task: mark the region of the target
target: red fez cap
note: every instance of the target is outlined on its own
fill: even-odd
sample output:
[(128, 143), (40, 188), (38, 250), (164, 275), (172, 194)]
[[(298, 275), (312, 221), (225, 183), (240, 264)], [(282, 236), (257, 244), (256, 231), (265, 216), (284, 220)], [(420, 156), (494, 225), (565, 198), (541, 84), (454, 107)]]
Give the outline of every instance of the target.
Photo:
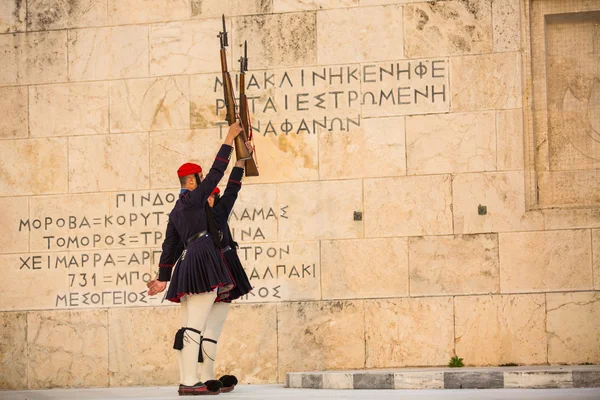
[(212, 191), (211, 195), (218, 194), (220, 193), (220, 189), (218, 187), (214, 187), (216, 188)]
[(193, 163), (184, 163), (177, 171), (178, 177), (181, 177), (198, 173), (202, 172), (202, 168), (197, 164)]

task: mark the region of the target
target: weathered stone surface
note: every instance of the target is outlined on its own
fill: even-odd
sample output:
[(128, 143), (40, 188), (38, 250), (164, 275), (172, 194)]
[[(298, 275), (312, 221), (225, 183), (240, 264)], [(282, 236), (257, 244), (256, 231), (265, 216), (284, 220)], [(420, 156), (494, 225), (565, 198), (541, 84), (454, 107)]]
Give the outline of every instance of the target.
[[(533, 79), (543, 81), (544, 93), (536, 89), (535, 103), (544, 105), (543, 111), (537, 114), (545, 121), (535, 120), (538, 139), (536, 159), (547, 159), (549, 170), (554, 171), (573, 171), (572, 175), (584, 175), (576, 179), (585, 182), (586, 170), (597, 170), (600, 166), (600, 144), (598, 140), (598, 119), (592, 116), (594, 105), (600, 89), (597, 52), (594, 43), (597, 36), (597, 18), (593, 14), (570, 12), (566, 14), (547, 15), (542, 29), (544, 33), (542, 68), (537, 67), (538, 59), (533, 60)], [(575, 188), (583, 190), (579, 193), (568, 194), (570, 198), (580, 194), (582, 203), (590, 200), (584, 188)], [(596, 205), (600, 202), (598, 185), (594, 185), (597, 192), (594, 201)], [(568, 8), (576, 8), (575, 4)], [(597, 174), (591, 176), (597, 179)]]
[(323, 389), (353, 389), (353, 374), (349, 373), (334, 373), (330, 372), (323, 375)]
[(587, 228), (600, 228), (600, 209), (596, 208), (574, 209), (568, 209), (547, 209), (543, 210), (545, 229), (551, 230), (560, 229)]
[(502, 372), (466, 371), (459, 371), (455, 372), (444, 372), (444, 389), (500, 389), (504, 387), (504, 377)]
[(592, 231), (593, 240), (592, 238), (593, 269), (594, 290), (600, 290), (600, 229), (596, 229)]
[(365, 225), (365, 237), (431, 235), (440, 235), (452, 233), (451, 190), (451, 180), (449, 175), (433, 175), (428, 176), (393, 178), (369, 179), (364, 179)]
[[(453, 184), (454, 232), (458, 234), (463, 233), (496, 232), (527, 230), (541, 230), (544, 226), (543, 214), (538, 211), (526, 211), (524, 180), (524, 173), (520, 171), (512, 171), (510, 172), (471, 174), (461, 174), (454, 177)], [(487, 207), (487, 215), (479, 215), (478, 210), (479, 204)]]
[[(22, 231), (28, 233), (26, 239), (29, 243), (30, 251), (54, 251), (99, 248), (107, 248), (105, 241), (94, 244), (93, 240), (86, 246), (78, 239), (77, 244), (65, 245), (60, 249), (56, 244), (57, 237), (77, 237), (81, 239), (97, 234), (114, 233), (114, 227), (104, 223), (104, 217), (109, 214), (108, 194), (95, 194), (42, 196), (29, 198), (29, 211), (28, 218), (23, 218), (23, 224), (19, 223), (11, 227), (15, 230), (22, 227)], [(48, 241), (44, 236), (54, 236), (55, 240)], [(102, 225), (96, 225), (100, 221)]]
[(411, 58), (437, 56), (487, 53), (492, 51), (492, 11), (491, 2), (485, 0), (465, 1), (447, 1), (422, 3), (404, 6), (404, 16), (406, 48), (406, 55)]
[[(277, 383), (277, 311), (275, 305), (257, 304), (255, 305), (233, 305), (230, 310), (222, 333), (219, 341), (215, 369), (215, 376), (219, 377), (225, 374), (234, 375), (242, 382), (246, 384), (254, 384)], [(259, 359), (263, 361), (259, 363), (255, 361)]]
[[(273, 12), (277, 13), (284, 12), (319, 10), (335, 8), (339, 8), (354, 7), (359, 5), (359, 0), (344, 0), (340, 1), (328, 0), (273, 0)], [(200, 0), (193, 0), (198, 1)]]
[[(370, 6), (381, 5), (398, 4), (419, 3), (423, 1), (421, 0), (359, 0), (360, 2), (360, 6)], [(447, 1), (445, 0), (439, 0), (442, 1)]]
[(109, 92), (107, 83), (100, 82), (96, 83), (87, 83), (35, 86), (30, 88), (29, 98), (30, 130), (31, 136), (39, 137), (77, 135), (103, 133), (108, 133), (109, 109)]
[[(362, 182), (358, 180), (346, 180), (309, 183), (310, 182), (300, 183), (278, 184), (277, 191), (279, 204), (288, 206), (288, 218), (279, 220), (279, 240), (301, 240), (324, 239), (353, 238), (363, 237), (363, 224), (359, 221), (353, 221), (354, 211), (361, 211), (363, 207), (362, 200)], [(305, 196), (310, 193), (311, 202), (305, 202)], [(345, 196), (340, 196), (341, 192)]]
[(512, 109), (521, 107), (522, 103), (521, 74), (521, 58), (518, 52), (451, 58), (450, 65), (452, 104), (452, 111), (466, 111), (500, 109)]
[(587, 363), (600, 364), (600, 292), (585, 292), (583, 293), (550, 293), (546, 295), (547, 301), (548, 360), (552, 364), (564, 363), (568, 364)]
[(524, 150), (523, 127), (523, 113), (521, 109), (501, 111), (496, 113), (497, 154), (497, 166), (498, 170), (520, 170), (524, 169)]
[(317, 135), (304, 134), (294, 137), (284, 135), (267, 137), (260, 135), (255, 136), (254, 141), (259, 157), (258, 161), (260, 176), (252, 179), (251, 182), (261, 183), (276, 182), (286, 182), (316, 180), (318, 179), (318, 139)]
[(5, 35), (0, 35), (0, 54), (2, 54), (2, 67), (0, 71), (0, 85), (17, 85), (43, 83), (48, 83), (67, 80), (67, 31), (62, 31), (50, 32), (28, 33)]
[(28, 31), (72, 28), (77, 27), (88, 27), (106, 25), (107, 19), (107, 6), (105, 2), (94, 0), (27, 0), (27, 27)]
[(556, 207), (560, 206), (565, 207), (594, 207), (600, 204), (600, 179), (599, 169), (589, 169), (591, 170), (568, 171), (542, 171), (538, 173), (539, 199), (539, 204), (543, 207)]
[(28, 135), (28, 98), (27, 87), (8, 87), (4, 88), (0, 88), (0, 109), (4, 110), (4, 115), (0, 122), (0, 139), (15, 138), (26, 138)]
[(501, 291), (505, 293), (518, 292), (541, 292), (576, 289), (593, 289), (592, 274), (591, 234), (589, 230), (562, 230), (558, 231), (503, 233), (499, 234)]
[(131, 25), (133, 26), (109, 27), (82, 29), (69, 31), (69, 79), (73, 81), (82, 80), (114, 79), (147, 76), (149, 67), (148, 55), (149, 51), (148, 27), (141, 25)]
[(417, 388), (422, 389), (444, 389), (444, 372), (405, 372), (403, 373), (394, 373), (394, 389), (413, 389)]
[(317, 18), (314, 12), (303, 12), (301, 13), (292, 13), (237, 17), (233, 19), (233, 28), (235, 35), (232, 40), (233, 60), (238, 60), (243, 51), (243, 44), (244, 38), (253, 38), (248, 47), (248, 54), (253, 69), (308, 65), (316, 65), (317, 57), (317, 48), (316, 44), (317, 36)]
[[(58, 259), (68, 260), (68, 252), (53, 252), (52, 254), (38, 253), (0, 255), (0, 263), (3, 267), (4, 278), (0, 284), (0, 290), (2, 294), (1, 310), (16, 310), (49, 309), (56, 308), (57, 296), (68, 296), (69, 288), (68, 270), (61, 262), (57, 263), (61, 268), (55, 268)], [(19, 285), (14, 284), (19, 281)]]
[(535, 364), (546, 363), (545, 303), (543, 294), (533, 295), (471, 296), (455, 298), (455, 333), (456, 353), (465, 359), (467, 364), (474, 365), (490, 365), (494, 366), (507, 363), (513, 363), (530, 365)]
[(111, 82), (110, 89), (110, 130), (114, 133), (163, 130), (172, 129), (182, 129), (189, 128), (189, 77), (174, 77), (151, 79), (140, 79)]
[(241, 244), (238, 254), (254, 290), (246, 297), (242, 298), (239, 302), (275, 302), (295, 300), (321, 300), (321, 272), (318, 241), (294, 241), (296, 242), (258, 243)]
[(500, 288), (498, 249), (498, 237), (494, 234), (477, 235), (418, 237), (409, 239), (410, 279), (410, 296), (489, 293), (498, 293)]
[(302, 377), (302, 388), (321, 389), (323, 388), (323, 375), (321, 374), (304, 374)]
[(364, 311), (362, 302), (334, 301), (332, 302), (316, 302), (282, 303), (278, 305), (278, 359), (279, 381), (283, 380), (287, 372), (345, 368), (349, 369), (362, 368), (365, 362), (364, 343), (365, 328), (364, 323)]
[[(0, 196), (11, 196), (17, 193), (22, 195), (62, 193), (67, 192), (67, 140), (62, 138), (52, 139), (6, 140), (2, 142), (2, 157), (0, 157), (0, 174), (2, 178), (0, 182)], [(25, 164), (30, 171), (35, 171), (34, 175), (30, 173), (27, 178), (27, 185), (23, 185), (23, 168)]]
[(532, 389), (569, 388), (573, 387), (573, 372), (569, 371), (544, 371), (543, 373), (537, 372), (523, 372), (518, 371), (514, 372), (504, 372), (504, 388), (530, 388)]
[(408, 247), (406, 238), (387, 238), (383, 239), (364, 239), (321, 241), (321, 254), (322, 270), (321, 275), (323, 299), (373, 298), (384, 297), (399, 297), (408, 295)]
[(176, 385), (179, 380), (178, 366), (176, 358), (176, 352), (173, 348), (173, 338), (176, 332), (182, 326), (178, 307), (160, 307), (144, 309), (136, 308), (112, 309), (108, 310), (108, 318), (109, 326), (108, 335), (109, 345), (108, 349), (110, 386), (147, 385)]
[(324, 179), (335, 179), (406, 175), (405, 130), (404, 117), (394, 117), (392, 118), (384, 118), (362, 119), (360, 128), (353, 128), (349, 131), (325, 130), (319, 132), (319, 178)]
[(80, 311), (63, 311), (30, 312), (27, 316), (28, 374), (28, 388), (33, 389), (46, 389), (56, 387), (105, 387), (109, 384), (108, 319), (106, 310), (98, 310)]
[(190, 14), (190, 6), (188, 0), (108, 0), (108, 24), (114, 25), (134, 24), (161, 21), (169, 21), (187, 19)]
[(148, 134), (144, 133), (139, 134), (107, 135), (83, 137), (72, 137), (69, 141), (69, 187), (71, 192), (88, 192), (114, 190), (132, 190), (145, 188), (149, 186), (148, 178), (149, 174), (148, 158)]
[(202, 0), (191, 0), (191, 13), (192, 17), (201, 18), (220, 18), (222, 14), (229, 16), (260, 14), (269, 14), (273, 12), (273, 2), (269, 0), (221, 0), (217, 2), (209, 2)]
[(24, 32), (26, 29), (25, 20), (26, 22), (26, 2), (17, 0), (15, 1), (3, 1), (0, 5), (0, 33)]
[(291, 388), (302, 388), (302, 379), (303, 373), (289, 373), (287, 374), (286, 375), (286, 387)]
[(493, 48), (494, 52), (518, 51), (521, 46), (520, 29), (521, 31), (520, 8), (520, 4), (519, 0), (497, 0), (492, 2), (493, 39)]
[(371, 373), (354, 373), (353, 379), (354, 389), (394, 389), (394, 374), (388, 373), (381, 373), (373, 372)]
[(482, 112), (484, 113), (443, 114), (407, 117), (406, 124), (406, 144), (408, 175), (414, 175), (459, 172), (489, 171), (496, 169), (496, 145), (495, 116), (493, 112)]
[(0, 389), (18, 390), (27, 388), (27, 318), (26, 313), (18, 313), (11, 312), (7, 313), (0, 313)]
[[(150, 46), (150, 75), (159, 75), (188, 74), (194, 73), (213, 72), (220, 71), (219, 42), (217, 35), (222, 29), (221, 18), (212, 20), (174, 22), (151, 25), (149, 34)], [(229, 52), (228, 57), (230, 70), (234, 70), (237, 65)], [(229, 24), (227, 30), (232, 31)]]
[(573, 387), (577, 388), (588, 387), (586, 388), (596, 387), (594, 388), (600, 387), (600, 371), (587, 371), (583, 370), (579, 371), (575, 370), (572, 373), (573, 383)]
[(25, 197), (2, 197), (0, 200), (0, 224), (6, 234), (0, 235), (0, 253), (23, 253), (29, 251), (29, 231), (21, 227), (21, 221), (26, 222), (29, 217), (29, 198)]
[(392, 5), (381, 7), (340, 9), (317, 12), (317, 40), (319, 45), (317, 49), (317, 60), (319, 64), (349, 63), (376, 60), (392, 60), (404, 58), (402, 10), (401, 6)]
[(448, 58), (435, 58), (437, 59), (404, 60), (389, 62), (362, 64), (360, 72), (362, 77), (361, 91), (362, 116), (369, 117), (439, 113), (448, 112), (450, 108), (449, 62)]
[(430, 298), (393, 299), (385, 300), (365, 300), (366, 358), (366, 368), (381, 368), (417, 365), (423, 366), (432, 365), (445, 365), (452, 354), (454, 335), (452, 298), (448, 297)]
[(598, 79), (594, 24), (592, 15), (585, 12), (592, 9), (591, 2), (559, 2), (554, 5), (550, 16), (547, 9), (536, 10), (531, 21), (532, 52), (531, 56), (532, 72), (534, 103), (539, 105), (537, 112), (533, 114), (533, 125), (535, 129), (535, 140), (532, 144), (531, 158), (536, 160), (538, 173), (537, 181), (538, 191), (538, 204), (542, 207), (572, 207), (597, 205), (600, 200), (600, 188), (597, 171), (600, 164), (598, 156), (600, 147), (592, 126), (597, 125), (590, 113), (595, 95), (598, 91)]

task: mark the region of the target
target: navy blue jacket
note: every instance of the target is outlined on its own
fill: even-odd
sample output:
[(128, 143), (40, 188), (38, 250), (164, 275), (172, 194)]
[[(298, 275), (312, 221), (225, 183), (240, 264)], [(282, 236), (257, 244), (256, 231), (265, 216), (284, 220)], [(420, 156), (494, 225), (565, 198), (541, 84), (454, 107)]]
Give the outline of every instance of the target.
[(169, 281), (174, 264), (182, 253), (184, 244), (187, 239), (200, 232), (208, 230), (205, 211), (205, 205), (209, 196), (222, 178), (230, 160), (233, 147), (223, 144), (220, 149), (210, 170), (198, 187), (192, 191), (187, 191), (181, 194), (170, 214), (162, 247), (162, 252), (159, 264), (159, 281)]
[(244, 169), (239, 167), (234, 167), (230, 175), (227, 185), (223, 194), (216, 205), (212, 209), (213, 214), (219, 230), (222, 234), (220, 242), (220, 247), (223, 248), (230, 245), (230, 241), (228, 221), (229, 216), (232, 210), (241, 188), (241, 181), (244, 173)]

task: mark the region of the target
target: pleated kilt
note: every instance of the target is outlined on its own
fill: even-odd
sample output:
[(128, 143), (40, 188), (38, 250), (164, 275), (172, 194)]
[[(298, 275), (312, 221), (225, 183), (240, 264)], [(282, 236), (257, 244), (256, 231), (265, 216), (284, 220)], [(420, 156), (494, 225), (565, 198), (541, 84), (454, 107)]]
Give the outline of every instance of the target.
[(235, 282), (232, 277), (221, 253), (215, 246), (210, 236), (206, 235), (197, 239), (193, 242), (187, 248), (177, 262), (174, 268), (166, 297), (170, 301), (179, 303), (181, 298), (185, 295), (197, 294), (210, 292), (218, 288), (220, 293), (228, 292), (235, 286)]
[(252, 285), (250, 283), (246, 273), (235, 250), (231, 249), (223, 253), (229, 271), (235, 282), (235, 287), (228, 292), (229, 296), (224, 299), (217, 298), (217, 301), (222, 301), (229, 302), (247, 294), (253, 289)]

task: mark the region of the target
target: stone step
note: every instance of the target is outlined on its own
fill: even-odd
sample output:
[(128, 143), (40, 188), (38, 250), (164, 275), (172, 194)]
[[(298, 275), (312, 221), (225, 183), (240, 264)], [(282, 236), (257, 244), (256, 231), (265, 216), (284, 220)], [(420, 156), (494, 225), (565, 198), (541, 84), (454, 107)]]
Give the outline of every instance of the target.
[(600, 365), (571, 365), (566, 366), (475, 367), (451, 368), (418, 368), (371, 370), (325, 371), (307, 372), (291, 372), (286, 374), (286, 388), (335, 389), (500, 389), (504, 388), (527, 389), (572, 388), (600, 388)]

